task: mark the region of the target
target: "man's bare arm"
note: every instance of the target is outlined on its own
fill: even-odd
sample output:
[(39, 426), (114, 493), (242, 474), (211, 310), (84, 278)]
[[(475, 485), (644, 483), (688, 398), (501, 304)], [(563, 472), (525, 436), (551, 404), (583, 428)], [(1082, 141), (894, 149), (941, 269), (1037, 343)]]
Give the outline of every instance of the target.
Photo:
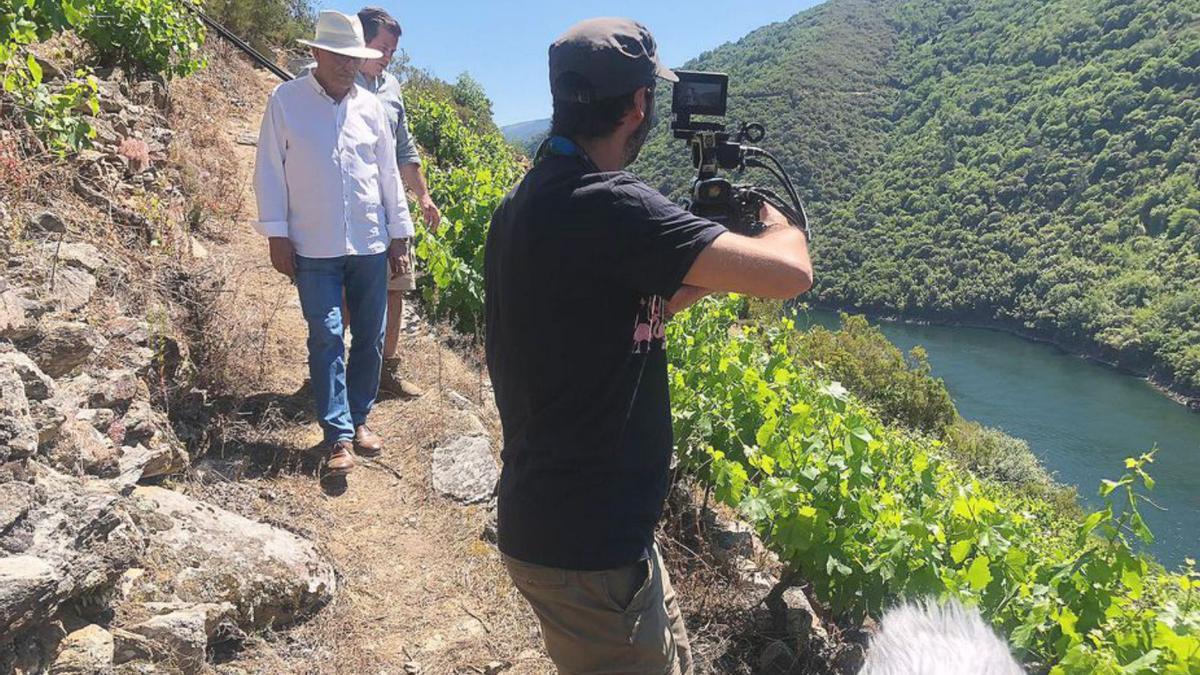
[(765, 205), (760, 215), (767, 228), (761, 235), (752, 238), (732, 233), (723, 234), (698, 256), (684, 280), (684, 284), (711, 292), (733, 292), (764, 298), (789, 299), (810, 290), (813, 282), (813, 273), (805, 234), (790, 224), (779, 211)]
[(421, 165), (417, 163), (405, 163), (400, 166), (401, 175), (405, 187), (411, 190), (417, 198), (425, 225), (435, 233), (440, 225), (441, 216), (440, 211), (433, 201), (425, 178), (421, 170)]

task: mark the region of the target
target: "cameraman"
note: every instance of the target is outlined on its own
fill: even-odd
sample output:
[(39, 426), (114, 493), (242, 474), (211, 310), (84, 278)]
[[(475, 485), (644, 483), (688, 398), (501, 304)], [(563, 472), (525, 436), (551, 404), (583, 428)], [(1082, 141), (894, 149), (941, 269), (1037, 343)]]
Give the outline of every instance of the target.
[(805, 235), (769, 206), (760, 215), (768, 227), (757, 239), (740, 236), (687, 212), (623, 169), (635, 160), (650, 131), (656, 77), (675, 82), (678, 78), (658, 61), (654, 39), (644, 26), (627, 19), (592, 19), (573, 26), (549, 48), (549, 66), (554, 106), (551, 138), (544, 144), (534, 167), (495, 212), (486, 247), (487, 360), (504, 429), (504, 466), (499, 486), (499, 544), (514, 583), (539, 617), (547, 650), (561, 673), (692, 673), (693, 665), (684, 623), (653, 536), (666, 493), (673, 441), (664, 337), (666, 317), (713, 291), (787, 299), (806, 291), (813, 282)]

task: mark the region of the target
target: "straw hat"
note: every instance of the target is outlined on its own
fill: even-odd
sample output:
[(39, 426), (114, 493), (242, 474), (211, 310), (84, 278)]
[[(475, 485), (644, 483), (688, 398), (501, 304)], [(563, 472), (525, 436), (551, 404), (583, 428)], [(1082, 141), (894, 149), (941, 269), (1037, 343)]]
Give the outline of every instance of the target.
[(330, 10), (325, 10), (320, 12), (316, 27), (316, 34), (313, 40), (299, 39), (299, 43), (318, 49), (354, 58), (367, 59), (374, 59), (382, 57), (382, 53), (378, 50), (367, 48), (361, 23), (357, 17)]

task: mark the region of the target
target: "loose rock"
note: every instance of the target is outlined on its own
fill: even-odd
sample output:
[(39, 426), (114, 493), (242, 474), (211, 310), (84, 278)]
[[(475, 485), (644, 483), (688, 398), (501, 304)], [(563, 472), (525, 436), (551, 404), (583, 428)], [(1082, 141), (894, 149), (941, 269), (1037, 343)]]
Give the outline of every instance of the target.
[(760, 656), (758, 673), (765, 675), (787, 675), (796, 661), (795, 653), (785, 642), (775, 641), (767, 645)]
[(88, 398), (87, 405), (93, 408), (125, 409), (140, 395), (148, 396), (148, 392), (143, 390), (143, 383), (133, 370), (121, 370), (112, 372), (103, 377), (97, 390)]
[[(103, 482), (76, 479), (40, 465), (32, 465), (30, 472), (37, 499), (22, 516), (0, 533), (0, 555), (14, 556), (25, 561), (24, 570), (39, 564), (55, 580), (47, 593), (38, 594), (27, 614), (35, 618), (23, 621), (23, 625), (33, 625), (54, 615), (59, 605), (69, 600), (102, 592), (118, 579), (121, 573), (140, 557), (145, 545), (141, 534), (127, 516), (124, 499)], [(16, 630), (0, 623), (0, 636)], [(0, 589), (7, 588), (9, 583), (0, 581)]]
[(782, 598), (786, 613), (786, 629), (795, 651), (802, 654), (824, 649), (829, 644), (829, 636), (822, 624), (803, 590), (797, 586), (783, 592)]
[(12, 525), (25, 516), (35, 503), (35, 490), (33, 485), (26, 483), (14, 481), (0, 483), (0, 532), (8, 530)]
[(46, 256), (57, 260), (60, 266), (76, 268), (90, 273), (95, 272), (105, 267), (105, 258), (95, 246), (85, 243), (65, 243), (51, 242), (43, 245), (43, 250)]
[(98, 625), (91, 624), (66, 636), (59, 646), (58, 653), (50, 669), (50, 675), (90, 675), (109, 672), (113, 666), (114, 654), (114, 639), (112, 634)]
[(48, 234), (63, 234), (67, 230), (65, 222), (55, 213), (48, 211), (43, 211), (31, 217), (28, 224), (30, 230), (41, 233)]
[(153, 661), (156, 657), (156, 651), (150, 639), (143, 635), (122, 629), (117, 628), (112, 631), (114, 642), (114, 664), (119, 665), (135, 661)]
[(24, 384), (12, 365), (0, 362), (0, 462), (28, 457), (34, 454), (38, 446), (38, 432), (30, 412)]
[(108, 409), (81, 409), (76, 414), (75, 420), (87, 424), (99, 432), (103, 433), (107, 433), (117, 418), (116, 412)]
[(55, 382), (41, 370), (35, 362), (28, 356), (14, 349), (10, 346), (0, 345), (0, 364), (8, 364), (12, 366), (23, 382), (25, 394), (28, 400), (34, 402), (44, 401), (54, 396), (56, 392)]
[(26, 310), (26, 303), (19, 290), (9, 286), (6, 280), (0, 278), (0, 339), (15, 340), (24, 340), (35, 334), (35, 326)]
[(499, 477), (499, 471), (487, 437), (475, 435), (461, 437), (434, 451), (432, 470), (434, 488), (442, 494), (468, 504), (487, 501), (491, 496)]
[(130, 633), (142, 635), (159, 648), (155, 650), (163, 660), (167, 660), (185, 674), (199, 673), (203, 669), (208, 638), (205, 628), (206, 616), (201, 609), (178, 611), (155, 617), (129, 628)]
[(84, 364), (97, 352), (105, 347), (106, 340), (85, 323), (52, 320), (44, 322), (39, 328), (41, 339), (26, 351), (46, 374), (54, 378), (62, 377)]
[(47, 619), (52, 615), (52, 607), (56, 608), (54, 601), (60, 577), (52, 565), (45, 560), (34, 556), (19, 555), (0, 558), (0, 644), (20, 631)]
[(114, 482), (114, 488), (123, 494), (127, 494), (140, 481), (181, 472), (187, 462), (168, 448), (159, 447), (156, 451), (140, 444), (122, 447), (117, 460), (117, 476)]
[(49, 297), (59, 309), (65, 312), (73, 312), (87, 305), (95, 295), (98, 286), (96, 279), (91, 273), (81, 269), (70, 267), (63, 267), (55, 270), (48, 292)]
[(133, 447), (131, 452), (128, 447), (122, 457), (122, 474), (136, 462), (141, 471), (139, 480), (178, 473), (188, 466), (189, 458), (183, 444), (175, 434), (166, 416), (154, 410), (148, 402), (140, 400), (133, 403), (118, 426), (123, 430), (116, 442)]
[(708, 535), (713, 547), (713, 553), (718, 560), (726, 564), (736, 564), (741, 561), (751, 559), (758, 553), (756, 549), (756, 538), (753, 528), (748, 524), (738, 520), (728, 520), (712, 512)]

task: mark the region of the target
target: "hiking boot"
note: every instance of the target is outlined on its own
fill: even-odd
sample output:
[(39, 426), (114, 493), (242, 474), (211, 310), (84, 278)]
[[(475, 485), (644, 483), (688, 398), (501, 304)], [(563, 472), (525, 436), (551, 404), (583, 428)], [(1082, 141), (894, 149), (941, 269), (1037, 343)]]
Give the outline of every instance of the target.
[(355, 468), (356, 463), (352, 451), (352, 444), (350, 441), (342, 440), (334, 443), (329, 448), (325, 466), (327, 473), (332, 474), (345, 475)]
[(414, 399), (423, 396), (424, 392), (421, 388), (401, 377), (401, 361), (397, 359), (385, 360), (381, 376), (380, 391), (391, 396), (407, 399)]
[(365, 425), (360, 425), (356, 430), (354, 442), (354, 449), (359, 455), (367, 457), (374, 457), (382, 454), (384, 443), (382, 437), (372, 431)]

